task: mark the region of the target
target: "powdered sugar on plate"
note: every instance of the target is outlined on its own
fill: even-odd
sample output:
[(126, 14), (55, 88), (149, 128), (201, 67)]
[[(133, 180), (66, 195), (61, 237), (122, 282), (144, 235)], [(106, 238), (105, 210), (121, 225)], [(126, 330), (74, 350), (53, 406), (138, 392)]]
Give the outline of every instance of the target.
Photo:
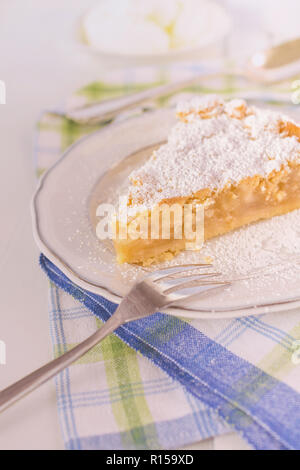
[(290, 213), (267, 220), (254, 223), (217, 238), (211, 240), (205, 243), (202, 252), (202, 256), (210, 256), (213, 260), (214, 265), (216, 269), (227, 275), (235, 277), (251, 276), (278, 275), (285, 281), (289, 281), (290, 277), (294, 275), (290, 268), (300, 269), (300, 234), (300, 209)]

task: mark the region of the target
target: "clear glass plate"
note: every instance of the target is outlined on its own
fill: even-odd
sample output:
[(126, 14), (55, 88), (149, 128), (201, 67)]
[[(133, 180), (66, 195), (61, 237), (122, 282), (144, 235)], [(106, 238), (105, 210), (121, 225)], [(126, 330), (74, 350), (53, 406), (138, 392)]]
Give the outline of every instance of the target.
[[(156, 146), (163, 142), (175, 121), (174, 109), (161, 109), (111, 125), (82, 139), (69, 148), (61, 158), (43, 177), (33, 199), (32, 208), (34, 237), (41, 251), (67, 275), (76, 284), (88, 290), (101, 295), (114, 302), (120, 302), (122, 297), (139, 277), (144, 276), (148, 269), (130, 265), (117, 265), (111, 241), (99, 241), (94, 231), (98, 220), (95, 214), (98, 203), (112, 201), (125, 184), (127, 175), (136, 167), (142, 164)], [(224, 279), (234, 279), (232, 286), (205, 295), (167, 309), (165, 311), (182, 317), (205, 318), (235, 317), (272, 311), (282, 311), (300, 306), (300, 210), (266, 221), (260, 222), (207, 242), (202, 252), (183, 252), (170, 263), (174, 264), (203, 261), (205, 256), (212, 256), (217, 270), (223, 273)]]

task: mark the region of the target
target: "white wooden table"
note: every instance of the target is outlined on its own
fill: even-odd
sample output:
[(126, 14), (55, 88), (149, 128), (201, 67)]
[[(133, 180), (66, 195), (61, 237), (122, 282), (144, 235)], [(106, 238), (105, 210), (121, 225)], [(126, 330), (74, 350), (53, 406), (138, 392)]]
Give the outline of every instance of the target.
[[(47, 304), (47, 282), (38, 265), (39, 252), (32, 239), (29, 203), (36, 184), (32, 154), (33, 129), (40, 110), (60, 103), (75, 89), (101, 76), (102, 66), (97, 58), (82, 51), (78, 46), (74, 37), (74, 26), (78, 17), (95, 0), (26, 0), (2, 0), (0, 4), (0, 78), (6, 82), (7, 92), (7, 105), (0, 105), (0, 140), (1, 146), (0, 169), (0, 210), (1, 218), (0, 243), (0, 340), (5, 341), (7, 349), (7, 364), (0, 366), (0, 389), (51, 359), (51, 348), (49, 334)], [(56, 407), (54, 383), (51, 381), (3, 414), (0, 421), (0, 449), (63, 449)], [(192, 446), (201, 449), (244, 448), (245, 444), (237, 437), (232, 434)], [(235, 6), (247, 2), (224, 1)], [(264, 2), (251, 0), (251, 5)], [(242, 53), (248, 52), (244, 43)], [(276, 1), (272, 0), (273, 9)]]

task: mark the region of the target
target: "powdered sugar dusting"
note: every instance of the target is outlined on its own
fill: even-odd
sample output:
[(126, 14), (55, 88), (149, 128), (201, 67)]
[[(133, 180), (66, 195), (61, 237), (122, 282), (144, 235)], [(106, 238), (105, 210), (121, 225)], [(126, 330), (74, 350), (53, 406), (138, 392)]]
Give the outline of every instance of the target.
[(295, 275), (291, 268), (297, 268), (299, 277), (300, 261), (300, 210), (296, 210), (286, 214), (252, 224), (206, 242), (202, 250), (202, 256), (209, 256), (213, 259), (214, 267), (227, 275), (245, 275), (257, 272), (261, 279), (261, 274), (279, 275), (284, 282), (285, 278), (288, 282)]
[(204, 97), (195, 97), (187, 102), (179, 103), (177, 110), (178, 114), (181, 119), (171, 130), (167, 143), (159, 148), (142, 167), (132, 172), (129, 177), (130, 183), (128, 194), (132, 206), (137, 208), (144, 207), (151, 207), (164, 199), (181, 196), (187, 196), (207, 187), (214, 191), (220, 189), (228, 183), (235, 184), (248, 176), (260, 175), (265, 176), (279, 169), (289, 161), (300, 160), (300, 141), (294, 136), (289, 137), (279, 132), (280, 122), (293, 122), (288, 117), (273, 111), (264, 110), (248, 106), (244, 100), (233, 100), (227, 103), (222, 99), (214, 95), (209, 95)]

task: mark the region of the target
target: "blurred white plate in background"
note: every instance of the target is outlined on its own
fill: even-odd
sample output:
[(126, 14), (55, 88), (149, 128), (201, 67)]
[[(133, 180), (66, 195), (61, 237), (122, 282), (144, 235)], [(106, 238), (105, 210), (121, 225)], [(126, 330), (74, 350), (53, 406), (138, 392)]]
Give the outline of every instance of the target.
[(82, 17), (81, 28), (84, 41), (90, 48), (104, 56), (112, 56), (121, 58), (134, 59), (139, 61), (160, 60), (175, 60), (196, 55), (207, 47), (221, 40), (228, 32), (230, 28), (230, 19), (224, 8), (212, 1), (204, 0), (149, 0), (145, 1), (135, 0), (101, 0)]

